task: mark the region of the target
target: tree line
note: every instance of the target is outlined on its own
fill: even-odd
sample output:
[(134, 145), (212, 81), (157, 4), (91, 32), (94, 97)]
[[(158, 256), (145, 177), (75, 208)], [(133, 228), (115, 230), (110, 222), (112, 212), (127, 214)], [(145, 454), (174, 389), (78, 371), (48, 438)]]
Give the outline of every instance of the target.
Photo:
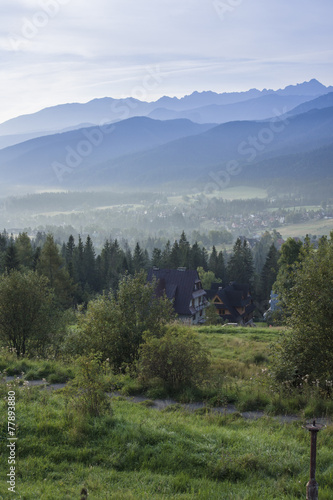
[(185, 267), (189, 269), (200, 269), (206, 288), (210, 288), (212, 281), (220, 282), (224, 285), (231, 281), (249, 284), (253, 295), (259, 301), (268, 301), (271, 289), (277, 275), (279, 254), (276, 248), (277, 234), (265, 233), (252, 250), (246, 238), (238, 238), (235, 243), (231, 252), (218, 250), (214, 244), (210, 253), (197, 241), (190, 245), (184, 230), (179, 239), (172, 243), (168, 240), (162, 248), (154, 247), (150, 253), (137, 242), (133, 250), (126, 243), (122, 248), (117, 240), (107, 239), (98, 255), (96, 251), (92, 239), (89, 234), (84, 241), (79, 234), (76, 240), (72, 234), (65, 243), (57, 242), (51, 234), (38, 233), (35, 238), (30, 238), (25, 231), (15, 238), (4, 231), (0, 236), (0, 274), (13, 270), (26, 271), (34, 271), (46, 277), (54, 290), (60, 306), (66, 308), (88, 302), (92, 298), (104, 291), (116, 290), (120, 280), (126, 273), (132, 275), (143, 270), (147, 271), (150, 267), (167, 268)]

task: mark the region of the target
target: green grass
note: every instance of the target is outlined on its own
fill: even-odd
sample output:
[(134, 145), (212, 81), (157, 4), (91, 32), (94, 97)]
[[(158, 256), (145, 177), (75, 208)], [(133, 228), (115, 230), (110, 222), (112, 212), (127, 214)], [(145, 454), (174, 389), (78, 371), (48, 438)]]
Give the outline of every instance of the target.
[[(57, 497), (66, 500), (78, 499), (82, 487), (88, 487), (89, 500), (110, 499), (232, 499), (247, 500), (300, 499), (305, 497), (305, 487), (308, 479), (310, 436), (301, 426), (307, 421), (322, 414), (333, 414), (333, 401), (323, 401), (312, 386), (302, 394), (273, 387), (268, 376), (271, 359), (270, 345), (279, 337), (279, 328), (238, 328), (215, 326), (196, 327), (203, 344), (211, 351), (212, 367), (202, 385), (196, 389), (187, 388), (177, 395), (178, 401), (204, 400), (207, 406), (191, 413), (178, 403), (160, 411), (152, 407), (152, 400), (137, 405), (121, 396), (112, 399), (112, 411), (94, 419), (75, 412), (64, 391), (51, 391), (40, 387), (20, 386), (17, 380), (11, 383), (17, 395), (17, 485), (16, 496), (8, 495), (6, 480), (7, 468), (7, 431), (5, 395), (10, 388), (0, 383), (0, 500), (10, 498), (52, 500)], [(320, 486), (320, 500), (333, 499), (333, 471), (331, 451), (333, 443), (333, 424), (329, 426), (318, 435), (318, 451), (317, 479)], [(76, 374), (76, 367), (53, 360), (18, 360), (12, 355), (3, 351), (0, 357), (0, 366), (7, 365), (13, 370), (21, 369), (23, 361), (36, 375), (43, 372), (46, 377), (56, 376), (60, 372)], [(270, 414), (299, 413), (300, 421), (285, 424), (269, 416), (254, 420), (246, 420), (239, 414), (215, 413), (213, 407), (226, 405), (233, 402), (239, 411), (262, 410)], [(107, 389), (115, 388), (126, 394), (138, 394), (144, 389), (138, 380), (131, 378), (128, 374), (114, 376), (109, 373), (104, 376)], [(161, 386), (153, 386), (148, 389), (150, 399), (161, 396)]]
[(294, 237), (302, 237), (307, 234), (318, 235), (326, 235), (328, 236), (333, 229), (333, 219), (322, 219), (320, 220), (309, 221), (302, 223), (296, 224), (292, 224), (284, 226), (279, 227), (278, 230), (283, 238)]
[(215, 406), (222, 406), (226, 403), (233, 403), (239, 411), (262, 410), (271, 415), (277, 415), (296, 414), (302, 417), (312, 418), (333, 416), (333, 399), (325, 397), (316, 387), (304, 385), (302, 392), (290, 386), (277, 385), (272, 376), (272, 351), (271, 347), (278, 339), (283, 330), (282, 328), (261, 326), (256, 328), (248, 328), (213, 326), (203, 326), (197, 328), (202, 344), (210, 351), (212, 358), (211, 370), (207, 375), (207, 379), (195, 396)]
[(21, 376), (28, 381), (45, 379), (50, 383), (64, 383), (74, 377), (73, 363), (56, 360), (20, 358), (18, 359), (15, 353), (11, 352), (4, 348), (0, 348), (0, 374), (5, 372), (7, 376)]
[(209, 326), (204, 326), (197, 328), (201, 340), (204, 346), (208, 347), (212, 355), (214, 360), (231, 359), (237, 360), (241, 362), (256, 363), (256, 357), (261, 353), (267, 360), (270, 353), (269, 345), (276, 340), (281, 329), (265, 328), (252, 328)]
[[(309, 434), (301, 427), (301, 423), (283, 425), (269, 418), (249, 422), (238, 416), (218, 416), (208, 412), (202, 416), (175, 408), (173, 412), (156, 410), (118, 399), (113, 402), (113, 414), (97, 418), (69, 418), (62, 392), (54, 393), (38, 388), (28, 390), (21, 387), (18, 391), (17, 415), (18, 433), (17, 484), (17, 498), (49, 500), (56, 498), (71, 500), (78, 497), (82, 486), (88, 487), (90, 500), (111, 499), (252, 499), (291, 499), (304, 498), (309, 466)], [(329, 426), (318, 438), (319, 448), (317, 471), (321, 500), (331, 499), (333, 490), (333, 470), (331, 460), (333, 427)], [(12, 498), (7, 494), (4, 474), (7, 469), (5, 444), (6, 428), (4, 423), (1, 428), (0, 483), (0, 499)], [(5, 405), (2, 399), (0, 410), (4, 416)]]

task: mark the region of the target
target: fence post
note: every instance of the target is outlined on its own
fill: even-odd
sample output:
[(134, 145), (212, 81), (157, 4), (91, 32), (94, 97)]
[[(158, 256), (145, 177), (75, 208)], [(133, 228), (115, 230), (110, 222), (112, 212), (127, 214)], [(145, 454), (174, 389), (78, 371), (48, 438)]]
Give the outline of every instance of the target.
[(316, 473), (316, 458), (317, 436), (318, 432), (325, 426), (318, 424), (317, 425), (315, 419), (312, 424), (305, 425), (305, 428), (310, 431), (311, 435), (311, 447), (310, 470), (310, 479), (307, 485), (307, 489), (306, 500), (318, 500), (318, 484), (315, 477)]

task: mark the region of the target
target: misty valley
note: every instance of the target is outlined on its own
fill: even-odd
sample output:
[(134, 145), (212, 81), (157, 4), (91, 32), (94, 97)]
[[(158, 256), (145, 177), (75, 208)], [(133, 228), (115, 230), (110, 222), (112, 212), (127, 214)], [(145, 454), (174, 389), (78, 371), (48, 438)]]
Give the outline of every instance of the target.
[(0, 410), (8, 419), (0, 427), (0, 443), (11, 442), (6, 451), (0, 451), (1, 470), (8, 470), (8, 480), (0, 478), (0, 499), (9, 492), (26, 499), (151, 499), (179, 498), (271, 500), (303, 498), (308, 472), (309, 437), (303, 426), (311, 419), (310, 431), (321, 432), (318, 462), (321, 500), (331, 500), (333, 488), (332, 457), (333, 380), (332, 299), (333, 265), (333, 89), (313, 80), (275, 90), (251, 90), (244, 92), (194, 92), (181, 98), (165, 96), (150, 102), (106, 97), (83, 103), (61, 104), (0, 123)]

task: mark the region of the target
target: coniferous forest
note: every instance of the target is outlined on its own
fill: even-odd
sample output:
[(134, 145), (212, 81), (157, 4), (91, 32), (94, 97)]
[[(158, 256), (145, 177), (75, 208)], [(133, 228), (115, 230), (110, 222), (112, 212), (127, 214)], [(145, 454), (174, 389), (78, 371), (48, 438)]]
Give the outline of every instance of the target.
[(175, 269), (179, 267), (190, 269), (200, 269), (202, 279), (209, 285), (214, 282), (219, 282), (225, 285), (231, 281), (250, 284), (252, 293), (259, 301), (268, 300), (278, 269), (278, 233), (267, 233), (251, 247), (246, 239), (238, 238), (231, 251), (219, 250), (213, 245), (210, 252), (197, 242), (190, 244), (184, 232), (180, 235), (179, 239), (153, 248), (149, 251), (137, 242), (132, 249), (126, 242), (122, 247), (117, 240), (107, 239), (98, 253), (89, 234), (83, 241), (79, 234), (76, 238), (72, 235), (65, 241), (55, 240), (54, 235), (38, 232), (35, 238), (29, 238), (26, 232), (14, 237), (5, 231), (0, 236), (0, 274), (16, 270), (23, 273), (30, 270), (46, 277), (63, 307), (75, 307), (106, 291), (117, 289), (119, 281), (126, 273), (133, 275), (143, 270), (147, 272), (150, 267)]

